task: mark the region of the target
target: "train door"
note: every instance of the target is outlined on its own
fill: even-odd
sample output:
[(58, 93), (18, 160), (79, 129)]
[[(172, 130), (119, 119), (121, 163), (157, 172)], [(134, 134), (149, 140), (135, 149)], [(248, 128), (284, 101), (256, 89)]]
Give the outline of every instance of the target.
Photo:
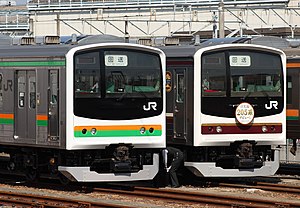
[(174, 88), (174, 94), (175, 92), (174, 99), (174, 127), (174, 140), (186, 140), (186, 88), (185, 69), (175, 69), (174, 72), (175, 83)]
[(22, 143), (24, 142), (29, 143), (35, 143), (36, 139), (36, 72), (31, 70), (29, 71), (22, 70), (18, 70), (16, 73), (16, 85), (17, 85), (15, 93), (16, 93), (16, 98), (15, 107), (16, 111), (15, 120), (15, 135), (14, 137), (16, 141)]
[(59, 93), (58, 92), (59, 87), (58, 86), (58, 70), (50, 70), (48, 79), (49, 79), (48, 101), (48, 124), (49, 122), (48, 128), (48, 132), (50, 141), (57, 141), (59, 137), (59, 131), (58, 104)]

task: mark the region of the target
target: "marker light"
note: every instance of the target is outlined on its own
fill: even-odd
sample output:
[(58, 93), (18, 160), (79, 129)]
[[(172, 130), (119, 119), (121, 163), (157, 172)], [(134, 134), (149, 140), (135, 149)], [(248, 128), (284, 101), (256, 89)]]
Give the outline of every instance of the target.
[(221, 126), (217, 126), (216, 128), (216, 132), (219, 133), (223, 132), (222, 131), (222, 127)]
[(91, 130), (91, 134), (94, 135), (95, 135), (97, 131), (96, 128), (92, 128)]
[(149, 130), (150, 133), (152, 134), (154, 132), (154, 128), (151, 127)]
[(140, 133), (143, 134), (147, 131), (146, 130), (145, 127), (141, 127), (140, 129)]
[(83, 128), (85, 129), (82, 129), (82, 134), (86, 134), (87, 133), (87, 129)]
[(271, 131), (274, 131), (272, 132), (276, 131), (276, 129), (274, 125), (271, 126)]

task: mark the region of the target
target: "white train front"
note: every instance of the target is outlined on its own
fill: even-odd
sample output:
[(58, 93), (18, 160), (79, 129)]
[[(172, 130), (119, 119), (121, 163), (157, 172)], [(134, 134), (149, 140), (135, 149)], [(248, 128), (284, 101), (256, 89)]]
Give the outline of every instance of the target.
[(286, 58), (283, 52), (272, 48), (248, 44), (215, 44), (208, 41), (198, 46), (172, 46), (160, 47), (167, 55), (166, 83), (167, 87), (167, 145), (178, 147), (185, 153), (185, 166), (197, 176), (206, 177), (241, 177), (273, 175), (279, 167), (279, 150), (277, 146), (285, 143), (286, 135), (285, 76)]
[(72, 45), (34, 46), (6, 46), (0, 49), (0, 149), (5, 155), (5, 160), (1, 164), (4, 169), (8, 168), (11, 173), (25, 173), (28, 180), (34, 180), (42, 175), (50, 178), (58, 177), (64, 181), (77, 181), (84, 182), (149, 180), (154, 178), (158, 171), (160, 150), (165, 147), (165, 94), (163, 90), (165, 71), (165, 56), (161, 50), (139, 45), (123, 43), (100, 43), (95, 44), (76, 46)]

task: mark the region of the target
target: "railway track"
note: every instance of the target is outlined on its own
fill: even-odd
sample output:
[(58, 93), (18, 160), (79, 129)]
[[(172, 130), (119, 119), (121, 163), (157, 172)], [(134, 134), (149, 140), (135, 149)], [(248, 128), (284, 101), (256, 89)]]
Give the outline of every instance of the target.
[(22, 207), (26, 207), (55, 208), (86, 208), (95, 207), (95, 208), (99, 207), (106, 208), (104, 207), (111, 208), (132, 208), (132, 206), (128, 206), (120, 204), (95, 201), (86, 201), (78, 199), (74, 199), (63, 197), (55, 197), (46, 195), (34, 194), (22, 193), (7, 191), (0, 190), (0, 206)]
[(180, 202), (184, 202), (195, 203), (205, 205), (213, 205), (223, 207), (262, 207), (260, 208), (267, 207), (300, 207), (300, 202), (283, 202), (279, 200), (269, 199), (262, 199), (246, 197), (227, 195), (223, 194), (198, 192), (183, 191), (179, 190), (161, 189), (140, 187), (139, 187), (134, 187), (132, 191), (124, 190), (115, 190), (99, 188), (94, 188), (93, 191), (104, 193), (111, 193), (130, 196), (133, 197), (139, 197), (154, 198), (159, 200), (170, 201), (170, 200)]
[(234, 184), (230, 183), (219, 183), (219, 186), (222, 187), (242, 188), (252, 188), (259, 189), (267, 191), (282, 192), (293, 194), (300, 194), (300, 188), (299, 186), (283, 184), (277, 184), (262, 182), (256, 182), (255, 185)]
[[(139, 198), (144, 202), (148, 199), (158, 201), (162, 204), (178, 203), (199, 206), (228, 207), (279, 207), (300, 207), (300, 202), (289, 200), (284, 200), (259, 197), (246, 197), (234, 194), (215, 193), (217, 192), (210, 193), (206, 191), (206, 189), (194, 191), (178, 189), (164, 189), (140, 187), (121, 186), (115, 186), (115, 188), (107, 187), (104, 188), (88, 186), (76, 186), (74, 187), (69, 186), (71, 192), (91, 193), (104, 194), (110, 195), (115, 194), (120, 196), (124, 196), (131, 201), (129, 205), (118, 200), (123, 197), (116, 196), (114, 203), (109, 203), (105, 200), (101, 201), (101, 198), (97, 198), (85, 200), (80, 197), (66, 197), (61, 195), (60, 197), (49, 196), (38, 194), (29, 194), (19, 193), (15, 191), (4, 191), (0, 189), (0, 205), (11, 205), (17, 207), (78, 207), (82, 208), (89, 207), (117, 207), (121, 208), (130, 207), (140, 207), (140, 204), (134, 203), (134, 199)], [(218, 182), (218, 187), (245, 188), (252, 188), (277, 192), (284, 192), (290, 194), (299, 194), (300, 188), (292, 185), (267, 183), (258, 181), (250, 185), (227, 183)], [(47, 188), (61, 190), (61, 185), (37, 183), (39, 184), (33, 187), (40, 189)]]

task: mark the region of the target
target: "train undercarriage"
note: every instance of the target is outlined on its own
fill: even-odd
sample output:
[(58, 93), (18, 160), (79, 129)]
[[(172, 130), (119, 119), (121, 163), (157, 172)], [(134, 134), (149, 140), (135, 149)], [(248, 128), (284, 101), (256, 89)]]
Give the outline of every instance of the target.
[(256, 145), (256, 142), (252, 141), (236, 141), (238, 142), (231, 143), (230, 146), (223, 146), (195, 147), (187, 150), (187, 158), (185, 164), (186, 167), (196, 175), (202, 177), (235, 177), (254, 176), (258, 176), (273, 175), (279, 167), (279, 149), (272, 149), (270, 145)]
[(112, 145), (102, 150), (63, 150), (44, 148), (22, 147), (22, 148), (15, 146), (2, 146), (0, 150), (0, 172), (6, 174), (11, 174), (24, 175), (28, 181), (33, 181), (39, 178), (39, 177), (44, 178), (59, 179), (63, 184), (72, 181), (81, 181), (65, 170), (70, 169), (76, 170), (78, 177), (82, 178), (81, 182), (90, 182), (94, 179), (84, 178), (84, 174), (90, 172), (100, 178), (103, 173), (106, 177), (111, 174), (128, 175), (140, 172), (145, 167), (154, 165), (155, 159), (158, 154), (151, 150), (147, 149), (134, 149), (132, 145), (120, 144), (122, 145)]

